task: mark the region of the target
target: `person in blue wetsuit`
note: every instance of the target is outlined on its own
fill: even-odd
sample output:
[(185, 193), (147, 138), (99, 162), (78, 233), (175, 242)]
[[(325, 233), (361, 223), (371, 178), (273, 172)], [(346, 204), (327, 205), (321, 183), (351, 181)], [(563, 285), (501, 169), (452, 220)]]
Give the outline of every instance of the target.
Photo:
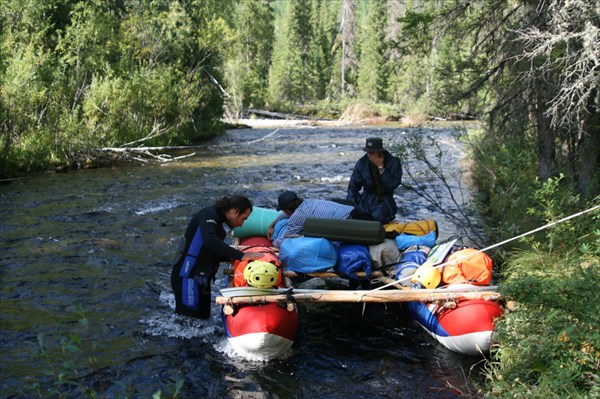
[(384, 149), (382, 139), (377, 137), (366, 138), (366, 144), (363, 150), (367, 153), (356, 162), (348, 186), (347, 200), (356, 206), (351, 218), (358, 219), (373, 220), (385, 223), (391, 222), (395, 217), (397, 206), (393, 197), (394, 191), (401, 183), (402, 169), (400, 160)]
[(270, 226), (268, 230), (268, 238), (272, 239), (275, 224), (285, 218), (289, 218), (284, 232), (278, 238), (273, 241), (274, 246), (280, 247), (282, 241), (286, 238), (302, 235), (304, 230), (304, 222), (309, 218), (347, 219), (355, 207), (332, 201), (313, 199), (300, 199), (294, 191), (284, 191), (278, 198), (277, 210), (284, 212), (276, 218)]
[(211, 206), (203, 208), (192, 216), (185, 232), (185, 245), (181, 249), (173, 266), (171, 276), (171, 284), (176, 300), (176, 313), (203, 319), (207, 319), (210, 315), (211, 307), (211, 282), (217, 273), (220, 262), (225, 261), (240, 260), (248, 258), (258, 259), (262, 254), (251, 252), (242, 252), (224, 243), (226, 232), (223, 226), (225, 224), (231, 229), (242, 226), (252, 211), (252, 203), (248, 198), (241, 196), (233, 196), (220, 198)]

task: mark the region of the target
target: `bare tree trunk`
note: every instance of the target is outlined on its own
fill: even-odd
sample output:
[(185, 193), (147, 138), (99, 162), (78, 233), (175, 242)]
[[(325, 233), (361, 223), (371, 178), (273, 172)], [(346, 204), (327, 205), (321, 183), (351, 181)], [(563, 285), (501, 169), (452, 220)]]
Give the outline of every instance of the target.
[[(401, 27), (399, 19), (405, 15), (405, 4), (403, 0), (389, 0), (388, 5), (388, 19), (385, 30), (386, 34), (385, 40), (389, 42), (398, 40), (401, 32)], [(387, 51), (393, 63), (400, 64), (401, 60), (401, 54), (397, 47), (393, 46), (387, 49)]]
[(578, 191), (586, 198), (590, 199), (600, 193), (600, 113), (596, 105), (597, 102), (596, 97), (600, 94), (596, 91), (595, 95), (590, 96), (588, 100), (588, 117), (584, 119), (583, 132), (581, 141), (580, 160), (578, 182)]
[(542, 79), (537, 81), (537, 87), (536, 98), (537, 102), (536, 107), (536, 118), (538, 141), (538, 176), (540, 181), (544, 182), (553, 175), (555, 158), (555, 146), (556, 134), (551, 125), (551, 119), (546, 113), (546, 105), (550, 98), (549, 93), (549, 89), (546, 82)]
[(340, 92), (343, 98), (345, 91), (345, 74), (346, 62), (344, 54), (345, 54), (346, 42), (343, 36), (343, 32), (346, 18), (346, 4), (344, 3), (342, 10), (341, 24), (342, 40), (341, 62), (340, 63), (341, 67)]
[(340, 27), (342, 45), (341, 62), (341, 96), (343, 97), (349, 89), (347, 82), (346, 71), (356, 71), (357, 58), (354, 49), (355, 36), (356, 2), (355, 0), (344, 0), (342, 5)]

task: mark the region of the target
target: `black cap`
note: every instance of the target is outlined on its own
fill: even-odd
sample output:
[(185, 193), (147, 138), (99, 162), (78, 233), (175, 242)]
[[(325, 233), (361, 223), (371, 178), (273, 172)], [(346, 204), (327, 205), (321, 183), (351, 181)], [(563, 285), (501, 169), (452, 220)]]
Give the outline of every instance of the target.
[(384, 151), (382, 139), (377, 137), (371, 137), (366, 139), (366, 144), (363, 150), (367, 152), (380, 152)]
[(296, 193), (292, 191), (284, 191), (278, 198), (278, 205), (276, 209), (278, 211), (279, 211), (285, 208), (287, 209), (290, 202), (294, 201), (298, 199), (298, 197)]

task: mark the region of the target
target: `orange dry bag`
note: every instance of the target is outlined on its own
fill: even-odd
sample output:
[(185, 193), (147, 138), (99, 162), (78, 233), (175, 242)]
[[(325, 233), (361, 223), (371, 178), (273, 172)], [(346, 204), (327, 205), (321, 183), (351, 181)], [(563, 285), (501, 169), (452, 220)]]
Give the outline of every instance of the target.
[(443, 268), (442, 279), (443, 283), (447, 284), (458, 283), (466, 283), (478, 285), (489, 285), (491, 281), (493, 263), (491, 259), (488, 255), (473, 248), (466, 248), (453, 253), (446, 259), (447, 265)]
[[(249, 286), (244, 278), (244, 270), (247, 264), (254, 261), (253, 259), (245, 259), (240, 261), (236, 260), (233, 265), (234, 271), (234, 287), (240, 287)], [(266, 248), (264, 253), (260, 247), (249, 248), (248, 251), (263, 252), (263, 255), (258, 258), (257, 260), (263, 261), (271, 263), (280, 268), (280, 264), (279, 260), (275, 254), (267, 248)], [(282, 274), (281, 269), (279, 269), (279, 277), (274, 286), (278, 286), (281, 282), (282, 278)]]

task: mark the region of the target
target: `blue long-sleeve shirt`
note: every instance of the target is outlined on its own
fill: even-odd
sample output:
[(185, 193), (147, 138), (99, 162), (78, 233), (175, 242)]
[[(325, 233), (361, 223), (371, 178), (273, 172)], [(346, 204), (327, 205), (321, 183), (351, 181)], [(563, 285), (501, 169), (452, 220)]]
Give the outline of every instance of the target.
[[(285, 232), (273, 242), (276, 247), (280, 247), (282, 241), (286, 238), (301, 235), (303, 234), (304, 223), (307, 218), (345, 219), (347, 219), (354, 208), (350, 206), (331, 201), (314, 199), (305, 199), (292, 214), (289, 218)], [(278, 216), (277, 221), (288, 216), (282, 215)]]

